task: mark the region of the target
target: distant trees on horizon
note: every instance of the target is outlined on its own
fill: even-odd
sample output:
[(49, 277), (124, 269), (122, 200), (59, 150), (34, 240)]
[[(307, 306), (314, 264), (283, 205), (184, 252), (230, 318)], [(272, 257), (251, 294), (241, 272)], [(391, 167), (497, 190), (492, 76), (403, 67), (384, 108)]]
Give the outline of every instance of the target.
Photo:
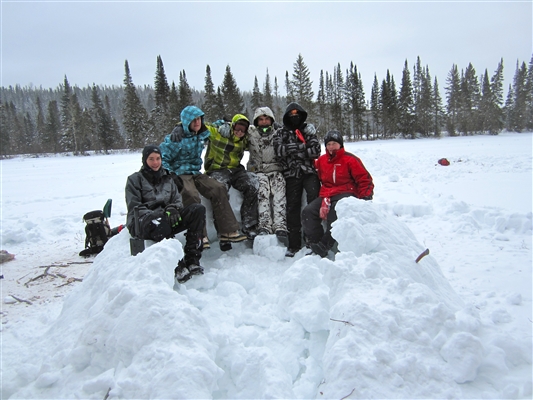
[(281, 96), (277, 76), (272, 80), (267, 69), (263, 85), (255, 77), (252, 91), (241, 92), (228, 64), (221, 84), (217, 88), (212, 80), (210, 66), (206, 65), (205, 84), (203, 91), (191, 89), (188, 83), (185, 70), (180, 71), (178, 82), (168, 83), (161, 56), (157, 56), (154, 86), (135, 86), (126, 59), (123, 86), (101, 87), (95, 84), (82, 88), (70, 85), (67, 78), (55, 90), (14, 86), (0, 89), (0, 155), (70, 152), (85, 155), (88, 151), (105, 152), (116, 149), (139, 149), (149, 143), (160, 143), (178, 122), (181, 110), (188, 105), (197, 105), (204, 111), (206, 121), (213, 121), (239, 113), (245, 114), (251, 119), (256, 107), (269, 106), (280, 123), (287, 103), (297, 102), (308, 111), (308, 121), (316, 125), (320, 136), (332, 129), (340, 130), (349, 141), (394, 138), (438, 137), (446, 133), (451, 136), (481, 134), (497, 134), (503, 130), (520, 132), (533, 129), (533, 55), (528, 65), (517, 61), (515, 74), (504, 101), (503, 74), (503, 58), (491, 75), (486, 69), (479, 76), (471, 63), (463, 71), (453, 64), (446, 78), (443, 99), (437, 78), (431, 76), (428, 65), (423, 67), (419, 56), (411, 70), (406, 59), (398, 88), (393, 75), (388, 71), (380, 83), (375, 73), (369, 99), (366, 98), (361, 76), (353, 62), (344, 71), (338, 63), (332, 72), (321, 70), (318, 82), (318, 91), (315, 97), (310, 72), (300, 54), (294, 64), (292, 74), (286, 71), (284, 79), (285, 96)]

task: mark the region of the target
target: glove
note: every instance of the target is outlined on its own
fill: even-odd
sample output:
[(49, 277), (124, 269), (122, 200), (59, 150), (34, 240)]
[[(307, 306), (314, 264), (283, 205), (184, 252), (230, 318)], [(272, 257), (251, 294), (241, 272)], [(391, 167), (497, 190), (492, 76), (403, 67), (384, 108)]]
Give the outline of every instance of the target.
[(298, 152), (299, 150), (299, 145), (296, 143), (290, 143), (285, 145), (285, 149), (287, 154), (293, 154)]
[(212, 123), (212, 125), (218, 128), (224, 124), (226, 123), (226, 121), (222, 119), (220, 119)]
[(313, 124), (306, 124), (305, 128), (303, 128), (303, 132), (308, 135), (315, 135), (316, 133), (316, 129)]
[(283, 127), (283, 125), (278, 123), (279, 122), (274, 122), (272, 126), (273, 129), (276, 130), (277, 130)]
[(179, 125), (172, 130), (170, 137), (171, 141), (175, 142), (179, 142), (182, 140), (183, 136), (183, 128)]
[(325, 197), (324, 199), (323, 197), (322, 203), (320, 209), (320, 218), (326, 221), (328, 213), (330, 209), (331, 203), (331, 201), (329, 197)]
[(230, 123), (226, 122), (224, 124), (219, 127), (218, 126), (218, 131), (221, 136), (225, 138), (229, 138), (230, 136), (231, 131), (231, 127)]
[(179, 224), (181, 220), (181, 216), (178, 210), (175, 206), (172, 205), (168, 205), (165, 209), (165, 213), (169, 222), (171, 226), (171, 227), (175, 227)]

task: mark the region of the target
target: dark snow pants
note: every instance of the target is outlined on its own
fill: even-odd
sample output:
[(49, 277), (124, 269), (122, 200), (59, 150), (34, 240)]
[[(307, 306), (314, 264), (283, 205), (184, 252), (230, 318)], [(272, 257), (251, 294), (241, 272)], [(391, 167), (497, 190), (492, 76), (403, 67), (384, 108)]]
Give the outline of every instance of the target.
[(305, 174), (298, 178), (286, 178), (286, 197), (287, 219), (287, 226), (289, 234), (289, 241), (288, 248), (294, 250), (299, 250), (302, 246), (301, 220), (302, 202), (302, 196), (304, 189), (306, 193), (306, 203), (308, 204), (317, 198), (320, 188), (320, 182), (316, 174)]
[(320, 210), (323, 198), (319, 196), (305, 207), (302, 212), (302, 224), (304, 232), (309, 243), (322, 243), (327, 250), (331, 249), (335, 244), (335, 240), (331, 235), (331, 226), (333, 222), (337, 220), (337, 216), (335, 208), (338, 201), (344, 198), (354, 196), (351, 194), (346, 193), (331, 197), (331, 204), (330, 209), (327, 215), (326, 226), (325, 232), (323, 226), (323, 221), (320, 217)]

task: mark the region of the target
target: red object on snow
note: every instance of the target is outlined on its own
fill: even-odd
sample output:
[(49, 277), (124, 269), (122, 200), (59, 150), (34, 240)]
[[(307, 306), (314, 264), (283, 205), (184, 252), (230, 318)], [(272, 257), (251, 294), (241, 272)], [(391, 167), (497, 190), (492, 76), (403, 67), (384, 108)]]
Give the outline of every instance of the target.
[(450, 164), (450, 163), (446, 158), (442, 158), (438, 160), (438, 163), (443, 166), (449, 166)]

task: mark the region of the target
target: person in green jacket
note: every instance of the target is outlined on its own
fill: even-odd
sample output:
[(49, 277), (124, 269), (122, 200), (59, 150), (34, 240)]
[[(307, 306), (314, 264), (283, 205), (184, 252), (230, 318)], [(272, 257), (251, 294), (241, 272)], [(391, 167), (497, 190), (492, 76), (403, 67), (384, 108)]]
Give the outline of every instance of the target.
[(204, 169), (209, 176), (224, 184), (228, 190), (232, 187), (242, 193), (243, 199), (240, 211), (242, 230), (252, 241), (257, 234), (258, 212), (258, 196), (259, 182), (255, 174), (247, 171), (241, 163), (243, 156), (248, 144), (248, 128), (250, 123), (247, 117), (241, 114), (236, 114), (232, 119), (231, 123), (227, 122), (218, 127), (214, 126), (207, 126), (211, 133), (209, 140), (204, 162)]

